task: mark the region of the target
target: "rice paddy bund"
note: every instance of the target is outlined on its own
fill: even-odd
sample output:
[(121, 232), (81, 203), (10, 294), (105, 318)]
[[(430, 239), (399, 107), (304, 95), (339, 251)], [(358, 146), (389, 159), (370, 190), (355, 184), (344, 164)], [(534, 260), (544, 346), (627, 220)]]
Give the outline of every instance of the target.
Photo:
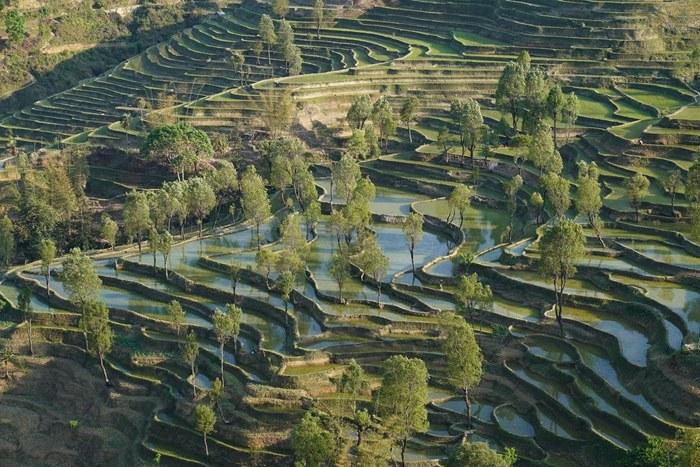
[[(337, 160), (349, 135), (343, 119), (357, 96), (385, 97), (396, 113), (409, 95), (421, 101), (411, 129), (402, 121), (382, 155), (360, 161), (361, 172), (377, 186), (370, 205), (372, 234), (389, 261), (380, 286), (357, 267), (340, 292), (330, 264), (341, 243), (330, 213), (345, 201), (331, 195), (330, 160), (316, 160), (311, 168), (323, 213), (306, 238), (309, 251), (303, 277), (286, 300), (257, 267), (258, 234), (264, 250), (279, 251), (281, 221), (299, 207), (269, 188), (274, 213), (258, 228), (238, 214), (224, 226), (205, 218), (203, 236), (187, 235), (173, 243), (168, 262), (133, 245), (89, 251), (114, 331), (114, 348), (104, 361), (114, 388), (98, 389), (94, 408), (63, 397), (54, 409), (49, 399), (31, 402), (30, 385), (71, 377), (83, 387), (98, 387), (99, 368), (81, 367), (83, 338), (78, 313), (63, 282), (63, 257), (53, 262), (49, 293), (38, 261), (11, 267), (0, 282), (0, 294), (7, 304), (0, 314), (0, 337), (22, 341), (27, 331), (19, 310), (23, 288), (29, 287), (36, 347), (42, 357), (0, 385), (0, 433), (52, 432), (67, 444), (64, 460), (81, 465), (74, 446), (86, 442), (89, 462), (117, 465), (206, 465), (293, 466), (289, 435), (309, 406), (334, 409), (345, 396), (337, 391), (338, 378), (354, 359), (368, 374), (369, 386), (357, 403), (371, 408), (371, 391), (379, 386), (383, 361), (396, 354), (423, 359), (429, 372), (428, 430), (411, 436), (404, 451), (407, 466), (443, 466), (450, 449), (465, 440), (485, 442), (498, 452), (515, 448), (519, 466), (608, 466), (651, 436), (672, 439), (678, 430), (700, 427), (699, 363), (684, 369), (684, 361), (697, 361), (700, 332), (700, 246), (690, 229), (691, 203), (683, 188), (670, 190), (666, 179), (673, 170), (686, 177), (700, 146), (700, 94), (693, 84), (678, 79), (673, 71), (691, 60), (689, 50), (646, 53), (653, 32), (640, 33), (640, 18), (658, 14), (665, 1), (466, 0), (377, 2), (350, 15), (338, 0), (325, 4), (336, 15), (316, 30), (310, 1), (291, 1), (288, 16), (303, 63), (299, 76), (284, 76), (285, 60), (279, 52), (254, 54), (260, 18), (271, 11), (268, 2), (241, 0), (108, 71), (0, 119), (0, 145), (5, 151), (84, 147), (98, 155), (91, 159), (86, 193), (99, 209), (120, 206), (131, 189), (151, 190), (174, 178), (169, 172), (140, 173), (132, 164), (147, 133), (147, 120), (164, 116), (209, 132), (224, 132), (259, 127), (266, 92), (290, 92), (298, 119), (290, 131)], [(577, 189), (577, 162), (598, 164), (602, 203), (600, 233), (571, 207), (564, 214), (583, 225), (585, 249), (563, 291), (563, 336), (557, 324), (551, 280), (539, 271), (543, 228), (557, 216), (546, 208), (542, 224), (529, 203), (541, 172), (502, 136), (486, 156), (461, 157), (458, 143), (446, 150), (437, 138), (442, 127), (451, 128), (450, 101), (471, 97), (480, 103), (485, 124), (496, 131), (512, 116), (496, 104), (495, 93), (502, 71), (525, 50), (545, 74), (578, 98), (578, 118), (560, 128), (557, 142), (573, 198)], [(466, 424), (464, 396), (449, 383), (441, 342), (439, 312), (460, 310), (456, 292), (460, 277), (473, 273), (494, 292), (492, 302), (467, 316), (484, 356), (484, 375), (471, 395), (472, 425)], [(240, 338), (223, 346), (226, 398), (206, 449), (191, 422), (192, 388), (207, 395), (220, 373), (220, 347), (212, 328), (213, 315), (231, 302), (242, 307)], [(167, 309), (173, 299), (183, 304), (185, 327), (197, 335), (198, 354), (193, 374), (180, 358), (185, 333), (173, 327)], [(15, 466), (28, 459), (53, 466), (59, 453), (39, 451), (13, 437)], [(401, 225), (411, 213), (420, 213), (428, 222), (412, 256)], [(447, 197), (459, 185), (469, 185), (473, 199), (462, 216), (454, 216)], [(637, 172), (649, 179), (648, 193), (637, 206), (631, 205), (626, 181)], [(523, 177), (512, 218), (502, 184), (518, 173)], [(136, 103), (165, 90), (173, 97), (168, 107), (145, 111)], [(0, 160), (2, 180), (16, 179), (12, 157)], [(230, 270), (234, 262), (245, 272), (234, 279)], [(456, 260), (465, 250), (471, 254), (467, 265)], [(55, 386), (76, 392), (75, 382)], [(242, 56), (242, 65), (231, 65), (233, 54)], [(356, 442), (354, 429), (340, 435)], [(48, 374), (31, 373), (48, 364)]]

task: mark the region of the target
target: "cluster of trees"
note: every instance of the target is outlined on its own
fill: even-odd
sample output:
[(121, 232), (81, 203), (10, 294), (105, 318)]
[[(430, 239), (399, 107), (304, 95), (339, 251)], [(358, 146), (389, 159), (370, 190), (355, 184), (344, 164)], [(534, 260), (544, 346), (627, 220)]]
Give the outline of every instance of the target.
[(439, 130), (436, 142), (446, 162), (450, 162), (450, 151), (457, 145), (461, 147), (460, 157), (461, 163), (464, 163), (467, 150), (469, 151), (471, 161), (473, 162), (476, 150), (480, 147), (482, 154), (486, 160), (491, 153), (492, 148), (498, 141), (496, 133), (489, 127), (485, 125), (480, 105), (475, 99), (469, 98), (465, 100), (451, 101), (449, 115), (451, 126), (443, 125)]
[(561, 124), (571, 124), (577, 119), (577, 99), (573, 92), (566, 96), (558, 83), (550, 83), (544, 71), (531, 63), (531, 59), (528, 53), (524, 50), (515, 61), (507, 64), (499, 80), (495, 96), (497, 105), (502, 111), (511, 115), (511, 131), (516, 132), (521, 130), (528, 135), (533, 135), (544, 126), (551, 130), (553, 143), (556, 150), (558, 137), (557, 131)]
[[(267, 248), (260, 249), (256, 256), (256, 268), (265, 278), (267, 289), (274, 289), (279, 293), (284, 303), (285, 323), (288, 318), (288, 307), (295, 285), (304, 278), (303, 274), (307, 264), (309, 249), (306, 239), (306, 235), (302, 232), (299, 214), (289, 214), (280, 225), (280, 249), (274, 250)], [(273, 272), (277, 274), (277, 278), (274, 284), (269, 281)], [(239, 268), (235, 263), (232, 267), (232, 272)]]
[(691, 429), (678, 431), (676, 438), (672, 440), (651, 436), (645, 442), (631, 450), (619, 462), (620, 467), (695, 467), (700, 465), (700, 431)]
[(35, 168), (24, 153), (17, 155), (17, 166), (19, 178), (15, 183), (4, 185), (1, 192), (3, 217), (0, 221), (0, 264), (6, 266), (12, 263), (18, 256), (22, 259), (31, 259), (39, 257), (41, 244), (45, 240), (53, 238), (61, 251), (72, 245), (81, 245), (87, 247), (91, 246), (91, 221), (94, 209), (85, 193), (88, 171), (85, 152), (73, 149), (45, 158), (40, 167)]
[[(377, 302), (381, 304), (381, 285), (389, 266), (389, 259), (384, 253), (375, 235), (369, 228), (371, 217), (370, 206), (376, 195), (375, 185), (366, 177), (362, 177), (358, 161), (353, 157), (352, 153), (346, 152), (339, 161), (332, 162), (331, 193), (345, 201), (343, 207), (338, 210), (331, 197), (332, 212), (330, 219), (331, 227), (336, 237), (337, 248), (331, 259), (330, 273), (338, 285), (339, 293), (338, 300), (343, 303), (343, 287), (351, 279), (351, 264), (358, 266), (362, 272), (362, 278), (371, 276), (377, 287)], [(415, 247), (415, 241), (421, 233), (415, 232), (412, 243), (411, 252)]]
[[(188, 219), (193, 219), (199, 227), (199, 233), (201, 237), (204, 220), (214, 212), (216, 221), (219, 217), (222, 206), (232, 203), (238, 195), (239, 180), (237, 172), (233, 164), (227, 161), (217, 161), (216, 165), (210, 166), (199, 176), (179, 181), (165, 182), (162, 188), (148, 192), (133, 190), (127, 194), (122, 214), (123, 220), (123, 230), (129, 242), (136, 240), (141, 252), (142, 242), (148, 235), (150, 249), (154, 256), (154, 267), (156, 253), (162, 253), (167, 275), (167, 260), (173, 241), (173, 226), (176, 221), (180, 227), (180, 235), (184, 236), (184, 227)], [(101, 229), (103, 241), (110, 245), (115, 245), (118, 227), (112, 219), (104, 214)]]
[[(81, 315), (80, 328), (84, 337), (85, 352), (96, 355), (100, 364), (106, 384), (110, 384), (104, 361), (105, 357), (112, 349), (114, 335), (110, 324), (108, 308), (100, 296), (102, 282), (95, 270), (91, 259), (77, 248), (73, 248), (63, 262), (63, 269), (61, 277), (69, 300)], [(47, 289), (49, 283), (47, 278)]]
[[(681, 218), (682, 214), (676, 211), (676, 199), (679, 192), (685, 191), (685, 199), (688, 203), (687, 211), (691, 227), (691, 235), (696, 238), (700, 238), (700, 161), (695, 161), (688, 170), (685, 176), (679, 169), (672, 170), (659, 180), (662, 187), (670, 198), (672, 215), (676, 218)], [(640, 210), (645, 199), (649, 195), (650, 183), (648, 178), (639, 172), (635, 172), (625, 181), (624, 186), (630, 205), (634, 210), (636, 223), (640, 221)], [(595, 221), (590, 223), (595, 227)]]
[(507, 64), (499, 80), (496, 95), (497, 107), (505, 114), (510, 114), (511, 120), (510, 124), (503, 116), (497, 129), (493, 129), (485, 124), (480, 104), (475, 99), (455, 100), (451, 102), (449, 111), (450, 125), (443, 126), (439, 131), (436, 142), (448, 164), (453, 147), (460, 147), (460, 159), (463, 164), (468, 151), (472, 163), (478, 151), (486, 160), (491, 155), (493, 148), (499, 144), (499, 135), (508, 136), (516, 147), (515, 162), (519, 167), (523, 160), (528, 160), (543, 174), (547, 172), (561, 173), (563, 162), (557, 149), (559, 137), (558, 132), (562, 125), (571, 124), (577, 119), (577, 99), (574, 93), (565, 94), (558, 83), (550, 82), (541, 68), (532, 65), (528, 52), (522, 52), (516, 61)]
[[(428, 401), (428, 372), (424, 362), (420, 359), (399, 355), (388, 358), (382, 365), (382, 384), (372, 394), (371, 403), (360, 402), (371, 392), (367, 376), (360, 365), (352, 360), (337, 381), (337, 392), (342, 395), (342, 406), (334, 411), (307, 412), (292, 432), (292, 444), (297, 465), (314, 466), (332, 465), (344, 451), (343, 447), (345, 427), (351, 428), (355, 433), (355, 442), (350, 451), (353, 466), (377, 467), (389, 465), (394, 449), (398, 447), (402, 465), (405, 465), (405, 452), (409, 438), (428, 429), (428, 415), (426, 405)], [(470, 325), (462, 318), (450, 313), (441, 316), (443, 340), (442, 349), (446, 356), (447, 378), (450, 384), (463, 391), (465, 396), (467, 424), (471, 424), (471, 416), (469, 392), (481, 379), (483, 358)], [(509, 466), (516, 460), (515, 452), (510, 449), (502, 456), (482, 444), (465, 443), (455, 448), (448, 461), (448, 466), (463, 467), (478, 465)]]
[[(364, 95), (355, 99), (346, 113), (346, 119), (353, 132), (347, 144), (347, 150), (355, 159), (364, 159), (368, 157), (376, 157), (380, 155), (382, 146), (386, 150), (390, 138), (396, 133), (397, 121), (393, 108), (386, 98), (382, 97), (373, 102), (369, 96)], [(416, 98), (409, 98), (401, 111), (402, 118), (407, 117), (409, 124), (414, 119), (418, 104)], [(410, 110), (406, 107), (410, 103)]]
[[(302, 69), (303, 62), (301, 50), (294, 42), (294, 33), (292, 25), (283, 16), (279, 23), (276, 31), (273, 19), (268, 15), (264, 14), (261, 17), (258, 27), (259, 42), (254, 47), (254, 53), (259, 57), (262, 46), (266, 46), (271, 76), (274, 72), (274, 67), (272, 63), (272, 48), (276, 47), (283, 58), (285, 62), (285, 68), (288, 75), (298, 75)], [(278, 14), (283, 12), (286, 16), (287, 7), (280, 5), (275, 5)]]
[[(0, 219), (0, 264), (7, 267), (19, 257), (23, 259), (40, 258), (44, 241), (50, 240), (58, 253), (76, 245), (91, 248), (95, 237), (113, 249), (122, 233), (129, 242), (136, 241), (141, 251), (143, 241), (147, 239), (156, 264), (156, 254), (162, 253), (167, 276), (167, 261), (174, 238), (173, 226), (179, 225), (181, 237), (189, 219), (198, 224), (201, 237), (204, 220), (212, 216), (215, 225), (223, 215), (235, 215), (239, 210), (258, 227), (272, 214), (265, 181), (251, 165), (241, 176), (231, 162), (212, 158), (213, 146), (207, 134), (188, 125), (177, 124), (159, 127), (149, 133), (143, 148), (143, 157), (156, 161), (176, 173), (178, 180), (164, 183), (161, 189), (146, 191), (134, 190), (126, 194), (121, 224), (103, 212), (99, 226), (99, 235), (93, 235), (95, 208), (85, 193), (88, 175), (88, 165), (85, 153), (72, 149), (44, 158), (38, 167), (21, 152), (17, 158), (19, 177), (16, 183), (5, 185), (2, 194), (4, 210)], [(269, 160), (272, 185), (282, 192), (291, 191), (297, 200), (309, 227), (313, 227), (321, 215), (312, 175), (309, 171), (309, 162), (298, 139), (277, 138), (264, 141), (260, 149)]]

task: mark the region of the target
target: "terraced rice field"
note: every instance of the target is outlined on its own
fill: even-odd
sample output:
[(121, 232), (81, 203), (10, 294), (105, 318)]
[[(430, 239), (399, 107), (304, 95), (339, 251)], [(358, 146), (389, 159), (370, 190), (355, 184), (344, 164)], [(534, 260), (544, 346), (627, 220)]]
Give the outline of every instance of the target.
[[(501, 263), (505, 256), (488, 255), (483, 266), (476, 266), (497, 293), (493, 309), (480, 311), (474, 321), (481, 324), (479, 339), (489, 359), (499, 349), (510, 349), (502, 363), (490, 365), (473, 407), (478, 419), (474, 436), (517, 447), (522, 457), (534, 460), (583, 455), (594, 444), (606, 449), (629, 449), (646, 434), (666, 434), (689, 421), (664, 403), (663, 394), (635, 382), (649, 366), (651, 357), (679, 347), (679, 338), (700, 328), (700, 317), (691, 306), (700, 291), (674, 284), (648, 270), (644, 261), (626, 255), (623, 268), (585, 260), (587, 273), (606, 277), (614, 269), (613, 285), (600, 289), (587, 279), (572, 280), (567, 290), (566, 339), (557, 338), (546, 310), (551, 303), (550, 291), (535, 272), (528, 271), (527, 258), (536, 253), (536, 242), (505, 244), (493, 235), (490, 222), (469, 222), (463, 229), (477, 251), (490, 251), (494, 245), (520, 259), (515, 266)], [(246, 280), (236, 290), (244, 304), (242, 345), (237, 354), (227, 349), (225, 364), (230, 376), (245, 394), (247, 385), (275, 384), (277, 371), (303, 388), (306, 380), (329, 385), (328, 377), (338, 372), (352, 357), (372, 371), (378, 356), (406, 352), (429, 360), (432, 386), (444, 387), (443, 370), (434, 358), (429, 329), (437, 324), (428, 310), (454, 309), (450, 284), (453, 277), (448, 269), (429, 265), (457, 247), (444, 232), (427, 232), (417, 251), (417, 280), (403, 278), (410, 269), (407, 248), (391, 224), (373, 224), (380, 243), (392, 261), (381, 298), (384, 309), (377, 308), (376, 291), (356, 279), (347, 289), (348, 305), (339, 305), (331, 299), (338, 293), (336, 284), (328, 275), (327, 264), (336, 244), (323, 219), (312, 247), (309, 282), (296, 289), (311, 302), (295, 299), (285, 319), (283, 302), (277, 294)], [(245, 227), (180, 244), (173, 250), (171, 271), (197, 285), (188, 289), (153, 272), (150, 254), (120, 256), (121, 269), (115, 271), (112, 259), (96, 259), (96, 269), (106, 282), (102, 295), (111, 308), (122, 310), (115, 322), (142, 323), (137, 352), (142, 356), (171, 347), (177, 338), (161, 330), (166, 302), (174, 297), (189, 305), (187, 323), (207, 336), (212, 311), (231, 297), (231, 279), (214, 264), (225, 268), (232, 257), (245, 264), (252, 232)], [(60, 268), (51, 283), (54, 296), (51, 310), (46, 304), (41, 278), (30, 266), (3, 283), (2, 293), (8, 300), (16, 300), (18, 283), (30, 283), (36, 288), (35, 310), (48, 314), (71, 313), (62, 309), (66, 295), (60, 280)], [(438, 432), (447, 426), (444, 436), (453, 437), (460, 435), (463, 404), (446, 386), (431, 406), (431, 431)], [(394, 188), (381, 189), (372, 209), (379, 214), (403, 215), (410, 193)], [(640, 290), (661, 309), (669, 308), (666, 318), (679, 327), (678, 336), (662, 333), (664, 318), (649, 312), (630, 315), (622, 311), (639, 306), (634, 290)], [(138, 366), (135, 353), (129, 361), (115, 355), (109, 367), (122, 378), (137, 371), (141, 378), (159, 380), (160, 367)], [(413, 461), (439, 460), (445, 453), (423, 438), (411, 442)], [(166, 456), (179, 449), (154, 431), (145, 436), (143, 447)], [(184, 438), (192, 436), (177, 413), (156, 416)], [(285, 360), (296, 361), (305, 354), (328, 357), (331, 364), (284, 367)], [(215, 366), (201, 364), (196, 385), (205, 390), (216, 375)], [(174, 395), (188, 390), (185, 376), (176, 374), (163, 381)], [(664, 264), (680, 265), (665, 253), (656, 256), (638, 245), (655, 245), (639, 240), (628, 245)], [(412, 203), (439, 223), (439, 200)], [(205, 338), (200, 345), (205, 355), (217, 356), (217, 344)], [(609, 240), (635, 234), (622, 225), (610, 230)], [(489, 219), (490, 209), (475, 204), (473, 219)], [(510, 330), (504, 337), (493, 334), (496, 324)], [(274, 230), (263, 230), (263, 235), (273, 242), (267, 248), (274, 248)], [(573, 450), (557, 450), (563, 439), (577, 448)], [(649, 280), (635, 279), (644, 270)], [(242, 426), (237, 429), (245, 432), (253, 428)]]
[[(372, 206), (374, 233), (391, 262), (380, 293), (358, 275), (343, 289), (347, 304), (337, 303), (338, 288), (328, 269), (337, 244), (328, 216), (322, 218), (313, 237), (305, 282), (297, 285), (289, 307), (256, 271), (253, 227), (244, 223), (218, 229), (202, 239), (187, 240), (173, 247), (170, 279), (164, 278), (162, 258), (130, 251), (94, 254), (94, 265), (104, 284), (101, 294), (119, 331), (118, 350), (109, 357), (109, 370), (118, 385), (141, 384), (162, 399), (140, 435), (135, 456), (148, 461), (156, 455), (169, 466), (231, 462), (237, 465), (287, 465), (291, 455), (286, 436), (310, 399), (323, 400), (335, 391), (335, 379), (353, 358), (376, 379), (381, 360), (398, 353), (425, 359), (430, 373), (429, 431), (411, 438), (407, 453), (411, 465), (437, 465), (464, 435), (497, 448), (514, 447), (524, 465), (606, 465), (651, 435), (671, 438), (678, 428), (700, 426), (700, 404), (686, 380), (667, 378), (673, 354), (700, 334), (700, 246), (691, 239), (686, 225), (688, 200), (681, 189), (673, 202), (662, 181), (671, 169), (685, 174), (700, 146), (698, 91), (672, 77), (673, 60), (664, 54), (650, 61), (631, 51), (640, 44), (632, 26), (637, 15), (654, 14), (658, 1), (564, 1), (500, 2), (403, 0), (325, 25), (317, 39), (306, 8), (296, 8), (290, 16), (304, 60), (302, 76), (282, 77), (282, 58), (273, 53), (272, 66), (249, 50), (257, 39), (257, 24), (267, 5), (246, 0), (105, 73), (2, 119), (0, 126), (3, 145), (11, 132), (22, 147), (48, 146), (57, 142), (123, 150), (138, 148), (145, 132), (135, 102), (166, 90), (176, 96), (176, 107), (162, 110), (203, 129), (217, 131), (235, 128), (258, 118), (261, 91), (286, 88), (311, 122), (334, 126), (356, 95), (386, 96), (397, 108), (408, 94), (423, 101), (410, 146), (404, 127), (395, 136), (397, 151), (362, 163), (362, 170), (378, 187)], [(463, 166), (456, 160), (446, 163), (435, 142), (453, 98), (476, 97), (482, 104), (487, 123), (493, 126), (502, 118), (493, 97), (502, 68), (523, 50), (579, 98), (579, 119), (559, 141), (567, 175), (573, 178), (577, 161), (596, 162), (600, 167), (605, 219), (602, 248), (594, 231), (586, 229), (586, 253), (564, 292), (565, 336), (560, 336), (554, 320), (552, 286), (537, 271), (539, 229), (530, 212), (518, 212), (510, 242), (505, 235), (509, 220), (500, 184), (519, 170), (524, 174), (523, 205), (535, 187), (536, 169), (528, 163), (514, 168), (512, 147), (498, 147), (492, 161)], [(186, 307), (187, 323), (200, 337), (201, 354), (195, 382), (206, 391), (218, 375), (217, 344), (211, 331), (213, 311), (235, 301), (243, 307), (241, 346), (226, 348), (225, 372), (232, 401), (225, 407), (230, 421), (211, 435), (209, 460), (178, 402), (191, 392), (187, 371), (176, 362), (180, 341), (164, 317), (166, 304), (176, 298)], [(473, 396), (474, 429), (465, 426), (463, 398), (447, 384), (443, 359), (435, 338), (438, 311), (457, 309), (453, 294), (460, 270), (451, 260), (461, 246), (475, 254), (469, 270), (494, 289), (494, 304), (470, 316), (487, 361), (483, 381)], [(62, 285), (58, 261), (48, 298), (36, 263), (17, 268), (0, 283), (0, 292), (15, 308), (21, 285), (30, 285), (36, 321), (60, 348), (80, 345), (75, 312)], [(143, 183), (143, 178), (108, 167), (96, 167), (91, 176), (95, 197), (106, 202)], [(447, 223), (447, 196), (455, 185), (473, 180), (479, 166), (477, 194), (460, 230), (457, 220)], [(431, 225), (417, 247), (415, 274), (399, 223), (412, 211), (423, 213)], [(652, 186), (641, 207), (647, 220), (633, 224), (624, 179), (638, 171), (648, 177)], [(276, 249), (277, 221), (273, 218), (261, 228), (266, 248)], [(233, 259), (249, 271), (234, 292), (228, 268)], [(228, 63), (232, 51), (242, 52), (250, 72), (244, 77)], [(330, 210), (329, 179), (317, 177), (321, 203)], [(125, 114), (137, 116), (127, 129), (122, 122)]]

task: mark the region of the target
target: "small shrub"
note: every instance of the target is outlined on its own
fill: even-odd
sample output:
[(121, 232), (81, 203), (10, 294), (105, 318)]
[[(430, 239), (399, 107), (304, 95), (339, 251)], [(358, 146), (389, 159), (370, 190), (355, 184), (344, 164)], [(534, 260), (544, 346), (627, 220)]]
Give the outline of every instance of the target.
[(493, 335), (494, 337), (498, 337), (502, 339), (506, 337), (508, 334), (508, 330), (505, 326), (497, 324), (493, 326)]
[(467, 246), (462, 246), (459, 251), (452, 259), (452, 263), (459, 268), (466, 271), (472, 263), (476, 257), (474, 252)]

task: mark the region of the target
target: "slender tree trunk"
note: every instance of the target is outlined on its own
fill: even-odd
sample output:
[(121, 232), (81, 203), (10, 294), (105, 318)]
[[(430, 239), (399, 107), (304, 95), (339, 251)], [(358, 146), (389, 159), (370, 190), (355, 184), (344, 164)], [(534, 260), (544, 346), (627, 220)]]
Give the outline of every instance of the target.
[(206, 456), (207, 456), (208, 458), (209, 454), (207, 439), (207, 434), (205, 433), (204, 432), (203, 437), (204, 443)]
[(563, 339), (565, 337), (563, 325), (562, 313), (561, 308), (561, 304), (558, 304), (558, 311), (556, 314), (557, 320), (560, 330), (560, 335)]
[(513, 223), (513, 219), (512, 216), (511, 216), (508, 229), (508, 241), (509, 243), (512, 242)]
[(219, 217), (221, 208), (221, 204), (217, 204), (217, 206), (214, 212), (214, 218), (212, 230), (215, 231), (218, 224)]
[(407, 466), (406, 465), (405, 460), (405, 453), (407, 445), (407, 440), (405, 437), (401, 442), (401, 462), (403, 467)]
[(192, 386), (193, 392), (193, 398), (196, 398), (197, 394), (196, 385), (196, 378), (194, 362), (192, 363), (191, 364)]
[(226, 424), (229, 424), (230, 422), (231, 421), (227, 420), (223, 412), (223, 410), (221, 405), (218, 401), (216, 404), (217, 410), (220, 416), (222, 421)]
[(466, 408), (467, 422), (468, 426), (472, 426), (472, 410), (470, 402), (469, 391), (467, 386), (466, 386), (462, 389), (464, 389), (464, 399)]
[(558, 296), (557, 305), (558, 309), (557, 316), (557, 320), (559, 325), (561, 338), (565, 337), (564, 331), (563, 318), (563, 295), (565, 287), (566, 281), (565, 276), (564, 278), (563, 274), (559, 281), (559, 290), (557, 296)]
[(30, 318), (27, 320), (28, 324), (28, 339), (30, 355), (34, 356), (33, 344), (32, 335), (32, 319)]
[(225, 385), (224, 370), (224, 342), (223, 339), (220, 343), (220, 365), (221, 377), (222, 387), (226, 386)]
[(408, 122), (407, 127), (408, 125), (409, 142), (412, 143), (412, 132), (410, 122)]
[(51, 302), (50, 301), (50, 291), (51, 293), (50, 286), (50, 269), (49, 269), (46, 275), (45, 281), (46, 283), (47, 301)]
[(105, 379), (105, 383), (108, 387), (110, 384), (110, 382), (107, 374), (105, 365), (104, 364), (104, 357), (102, 352), (99, 352), (98, 354), (101, 368), (103, 373), (104, 381)]
[(592, 226), (596, 233), (597, 237), (603, 248), (606, 248), (606, 245), (603, 239), (602, 234), (597, 224), (594, 220), (593, 216), (589, 214), (589, 222), (591, 226)]
[[(84, 341), (85, 346), (86, 358), (89, 351), (89, 346), (87, 333), (83, 331)], [(83, 312), (82, 318), (85, 319), (85, 313)]]
[(415, 269), (414, 254), (414, 250), (415, 246), (412, 241), (411, 247), (409, 248), (410, 252), (411, 261), (412, 267), (412, 272), (415, 277)]

